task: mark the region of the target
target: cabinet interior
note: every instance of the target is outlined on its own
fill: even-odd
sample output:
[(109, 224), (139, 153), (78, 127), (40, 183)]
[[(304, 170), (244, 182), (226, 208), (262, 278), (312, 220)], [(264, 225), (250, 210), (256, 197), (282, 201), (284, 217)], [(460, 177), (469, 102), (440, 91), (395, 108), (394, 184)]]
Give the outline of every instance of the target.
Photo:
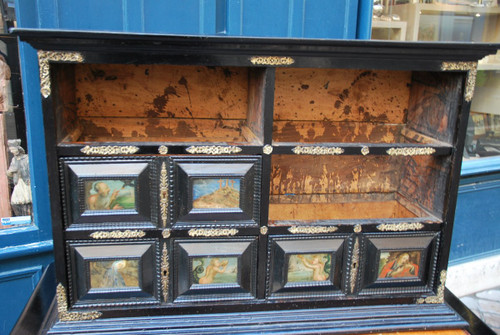
[(453, 124), (456, 117), (456, 105), (460, 100), (461, 79), (455, 74), (445, 73), (373, 70), (288, 68), (276, 70), (273, 132), (273, 142), (277, 145), (291, 142), (322, 143), (326, 142), (349, 143), (361, 142), (368, 143), (383, 143), (450, 144), (452, 131), (448, 125)]
[(432, 217), (438, 221), (442, 218), (444, 202), (443, 193), (447, 183), (449, 159), (437, 156), (416, 156), (412, 157), (394, 156), (313, 156), (273, 155), (271, 165), (269, 219), (269, 224), (284, 224), (313, 223), (321, 221), (335, 220), (409, 218), (425, 218)]
[(58, 139), (58, 143), (85, 142), (158, 142), (214, 143), (248, 145), (257, 145), (262, 143), (262, 98), (263, 71), (259, 69), (251, 69), (243, 67), (217, 67), (161, 65), (89, 64), (53, 64), (51, 69), (57, 82), (55, 98)]

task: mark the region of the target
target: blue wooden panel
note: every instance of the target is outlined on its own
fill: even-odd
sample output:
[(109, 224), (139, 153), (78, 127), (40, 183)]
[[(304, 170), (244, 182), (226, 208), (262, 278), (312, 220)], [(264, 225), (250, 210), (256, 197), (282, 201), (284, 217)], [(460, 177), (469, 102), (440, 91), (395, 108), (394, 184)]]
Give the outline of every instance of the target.
[(25, 306), (33, 290), (41, 277), (42, 270), (42, 266), (35, 266), (33, 267), (23, 268), (11, 271), (0, 272), (0, 292), (2, 292), (2, 302), (0, 305), (0, 315), (3, 315), (0, 319), (0, 334), (9, 334), (11, 330)]
[(356, 38), (356, 33), (358, 4), (358, 0), (346, 0), (344, 1), (305, 1), (305, 7), (303, 15), (304, 19), (303, 37), (314, 38), (325, 38), (352, 39)]
[(250, 36), (264, 36), (271, 37), (288, 36), (289, 8), (289, 3), (294, 1), (270, 0), (262, 0), (246, 1), (242, 0), (240, 10), (242, 14), (241, 18), (235, 17), (231, 19), (241, 20), (241, 30), (239, 35)]
[(450, 253), (450, 259), (451, 263), (456, 263), (500, 252), (500, 231), (498, 228), (498, 224), (500, 216), (500, 208), (499, 204), (500, 194), (500, 174), (489, 175), (462, 179), (458, 198), (454, 228)]
[(145, 32), (182, 34), (200, 34), (200, 0), (183, 0), (181, 5), (177, 0), (165, 0), (161, 1), (151, 0), (144, 0)]

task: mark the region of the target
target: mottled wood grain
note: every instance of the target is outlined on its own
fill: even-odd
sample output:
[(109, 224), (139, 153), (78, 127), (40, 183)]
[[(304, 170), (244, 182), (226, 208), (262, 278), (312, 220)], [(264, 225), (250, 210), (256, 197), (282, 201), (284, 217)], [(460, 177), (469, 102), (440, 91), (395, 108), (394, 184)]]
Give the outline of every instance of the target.
[(399, 71), (379, 71), (336, 69), (278, 69), (276, 73), (274, 115), (274, 120), (313, 120), (373, 122), (396, 123), (400, 124), (405, 122), (410, 90), (411, 73)]

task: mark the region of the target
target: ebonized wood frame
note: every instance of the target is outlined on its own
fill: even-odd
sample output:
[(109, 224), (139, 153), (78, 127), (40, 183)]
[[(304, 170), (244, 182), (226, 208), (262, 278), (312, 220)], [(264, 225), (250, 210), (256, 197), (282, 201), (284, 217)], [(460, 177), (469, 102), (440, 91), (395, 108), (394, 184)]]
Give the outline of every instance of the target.
[[(257, 254), (257, 238), (247, 238), (221, 239), (202, 239), (180, 240), (174, 241), (174, 253), (175, 257), (174, 274), (174, 303), (191, 302), (195, 302), (241, 300), (251, 300), (256, 298)], [(236, 258), (237, 266), (236, 278), (234, 283), (195, 283), (193, 273), (199, 262), (194, 262), (196, 258), (208, 258), (212, 259), (217, 258)], [(204, 271), (208, 271), (209, 264), (204, 264)]]
[[(221, 156), (217, 157), (197, 156), (172, 156), (171, 161), (170, 177), (172, 181), (171, 198), (175, 200), (170, 202), (171, 210), (171, 223), (174, 228), (192, 228), (198, 226), (258, 227), (260, 219), (261, 179), (261, 158), (257, 156), (239, 156), (235, 157)], [(222, 179), (238, 179), (240, 184), (238, 208), (193, 208), (193, 184), (198, 180), (206, 180), (209, 179), (217, 180)]]
[[(325, 298), (335, 296), (345, 296), (341, 289), (345, 280), (342, 275), (346, 272), (345, 256), (347, 253), (345, 249), (348, 247), (347, 239), (348, 235), (327, 235), (325, 236), (298, 236), (294, 237), (276, 236), (270, 236), (269, 241), (267, 274), (268, 278), (267, 289), (267, 295), (269, 299), (318, 298)], [(312, 256), (315, 254), (327, 254), (330, 258), (330, 271), (322, 270), (329, 276), (324, 280), (313, 280), (292, 282), (288, 277), (289, 273), (291, 257), (299, 255), (308, 257), (308, 255)], [(311, 277), (314, 271), (311, 269)]]
[[(69, 264), (68, 274), (70, 281), (69, 291), (70, 301), (73, 308), (79, 308), (134, 305), (144, 305), (159, 304), (159, 246), (157, 240), (124, 240), (116, 241), (104, 240), (96, 242), (90, 241), (70, 241), (67, 244)], [(133, 286), (129, 287), (122, 283), (109, 285), (104, 284), (102, 288), (91, 288), (91, 262), (118, 262), (123, 260), (133, 261), (137, 268), (137, 287)], [(103, 278), (117, 273), (112, 265), (106, 273), (102, 275)]]
[[(428, 293), (432, 293), (435, 281), (438, 255), (437, 251), (439, 246), (439, 233), (388, 233), (384, 234), (364, 234), (363, 237), (362, 259), (360, 273), (360, 285), (357, 294), (362, 295), (412, 294)], [(397, 263), (400, 258), (402, 263), (407, 254), (410, 257), (409, 262), (418, 266), (418, 271), (404, 272), (391, 276), (391, 272), (396, 273), (398, 267)], [(391, 260), (386, 264), (387, 268), (380, 269), (381, 263), (382, 253), (390, 254)], [(388, 274), (384, 275), (391, 264), (393, 264), (391, 270)], [(417, 256), (416, 259), (412, 259), (410, 255)]]
[[(156, 158), (148, 157), (135, 158), (131, 157), (114, 159), (107, 158), (67, 158), (61, 159), (61, 174), (63, 189), (63, 209), (66, 228), (73, 229), (108, 228), (112, 226), (114, 228), (138, 226), (151, 228), (156, 226), (158, 214), (157, 203), (158, 194), (156, 178)], [(132, 184), (134, 191), (135, 209), (90, 210), (86, 202), (86, 184), (95, 185), (97, 181), (113, 180), (122, 181)], [(109, 193), (114, 192), (110, 189)]]

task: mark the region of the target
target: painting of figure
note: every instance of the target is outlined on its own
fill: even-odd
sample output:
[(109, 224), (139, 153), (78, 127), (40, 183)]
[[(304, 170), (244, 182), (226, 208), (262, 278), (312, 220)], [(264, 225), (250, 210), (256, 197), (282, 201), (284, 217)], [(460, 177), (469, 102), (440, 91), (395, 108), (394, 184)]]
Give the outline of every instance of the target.
[(240, 208), (240, 179), (234, 179), (222, 178), (216, 179), (206, 178), (193, 180), (193, 208), (214, 208), (218, 209), (223, 208)]
[(328, 280), (330, 276), (331, 266), (331, 254), (323, 253), (319, 253), (315, 254), (297, 254), (289, 256), (288, 271), (288, 282), (299, 282), (322, 281)]
[(107, 288), (109, 289), (114, 288), (137, 287), (139, 286), (139, 265), (138, 260), (130, 260), (121, 259), (117, 260), (95, 261), (89, 262), (90, 282), (90, 288)]
[(394, 252), (381, 252), (379, 266), (379, 271), (378, 278), (407, 278), (418, 277), (419, 273), (419, 268), (421, 253), (418, 251), (396, 251)]
[(135, 209), (135, 180), (94, 180), (94, 181), (85, 181), (85, 188), (86, 210), (112, 210)]
[(193, 259), (193, 280), (195, 284), (214, 284), (237, 283), (237, 257), (197, 257)]

